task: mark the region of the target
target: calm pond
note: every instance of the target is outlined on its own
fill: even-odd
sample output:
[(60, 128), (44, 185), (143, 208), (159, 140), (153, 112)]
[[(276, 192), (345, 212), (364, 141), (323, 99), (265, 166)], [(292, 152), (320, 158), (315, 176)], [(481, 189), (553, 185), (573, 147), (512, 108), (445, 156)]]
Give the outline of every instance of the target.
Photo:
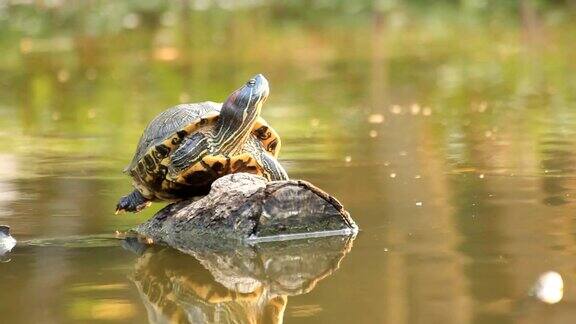
[[(213, 322), (358, 323), (565, 323), (576, 321), (576, 59), (576, 23), (574, 7), (532, 6), (525, 0), (520, 7), (493, 1), (433, 2), (437, 3), (383, 1), (374, 9), (369, 1), (296, 1), (291, 6), (279, 1), (188, 1), (172, 2), (106, 1), (79, 2), (59, 1), (0, 1), (0, 224), (8, 224), (21, 244), (0, 262), (0, 323), (132, 322), (136, 323), (174, 321)], [(221, 101), (255, 72), (265, 74), (272, 89), (262, 114), (284, 139), (280, 159), (291, 178), (308, 180), (340, 199), (362, 230), (352, 242), (342, 239), (260, 247), (226, 254), (200, 253), (194, 257), (158, 247), (147, 249), (114, 239), (114, 231), (125, 231), (149, 218), (165, 204), (157, 203), (140, 214), (113, 215), (117, 199), (131, 190), (130, 179), (120, 172), (131, 158), (142, 130), (157, 113), (180, 102)], [(549, 305), (530, 296), (530, 289), (542, 272), (557, 271), (566, 285), (561, 302)]]

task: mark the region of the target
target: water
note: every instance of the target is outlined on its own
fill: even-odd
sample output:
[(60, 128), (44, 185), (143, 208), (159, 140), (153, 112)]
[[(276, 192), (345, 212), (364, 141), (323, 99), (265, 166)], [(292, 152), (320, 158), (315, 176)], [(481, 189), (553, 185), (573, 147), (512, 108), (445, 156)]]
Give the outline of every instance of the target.
[[(10, 3), (0, 7), (0, 187), (0, 223), (10, 225), (17, 240), (30, 242), (17, 247), (0, 268), (0, 315), (9, 323), (116, 322), (143, 322), (178, 313), (214, 321), (232, 317), (252, 318), (270, 303), (286, 323), (567, 323), (576, 319), (573, 261), (575, 254), (574, 200), (576, 196), (576, 106), (573, 52), (576, 32), (573, 8), (552, 6), (513, 8), (502, 4), (490, 9), (471, 0), (460, 6), (445, 5), (395, 4), (373, 12), (368, 3), (307, 8), (304, 2), (287, 7), (278, 2), (237, 7), (224, 1), (205, 10), (200, 0), (183, 9), (181, 2), (165, 5), (107, 2), (68, 6), (54, 0), (49, 7)], [(272, 90), (262, 114), (284, 139), (280, 159), (292, 178), (306, 179), (340, 199), (362, 230), (329, 272), (317, 271), (313, 287), (296, 292), (273, 290), (269, 280), (244, 281), (246, 273), (231, 272), (221, 277), (222, 265), (164, 249), (134, 250), (114, 238), (114, 232), (131, 228), (153, 215), (163, 204), (157, 204), (138, 215), (113, 215), (118, 198), (131, 190), (130, 181), (120, 170), (129, 162), (142, 129), (159, 111), (177, 103), (207, 100), (221, 101), (253, 73), (266, 74)], [(550, 306), (528, 296), (538, 276), (548, 271), (560, 272), (565, 282), (563, 300)], [(209, 299), (203, 292), (215, 290), (222, 299)], [(313, 258), (311, 269), (321, 268), (321, 260)], [(320, 246), (309, 255), (324, 255)], [(247, 255), (230, 264), (251, 260)], [(289, 274), (290, 266), (274, 274)]]

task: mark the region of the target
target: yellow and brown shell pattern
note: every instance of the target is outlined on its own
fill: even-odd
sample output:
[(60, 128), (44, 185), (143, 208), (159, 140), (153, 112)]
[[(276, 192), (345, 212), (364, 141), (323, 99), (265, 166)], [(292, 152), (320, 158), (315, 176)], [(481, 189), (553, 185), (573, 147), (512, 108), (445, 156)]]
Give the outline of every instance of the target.
[(170, 154), (176, 150), (184, 139), (195, 132), (202, 131), (209, 132), (220, 114), (210, 113), (190, 123), (158, 144), (151, 147), (129, 171), (134, 179), (134, 186), (146, 197), (150, 199), (156, 198), (166, 200), (176, 199), (185, 196), (203, 195), (207, 193), (212, 182), (223, 175), (241, 172), (254, 173), (270, 180), (270, 176), (255, 159), (253, 154), (262, 154), (254, 150), (262, 148), (267, 151), (263, 153), (277, 157), (280, 147), (280, 139), (277, 134), (262, 118), (258, 118), (252, 131), (246, 147), (242, 153), (228, 157), (221, 155), (209, 155), (199, 156), (192, 162), (190, 167), (177, 174), (169, 174)]

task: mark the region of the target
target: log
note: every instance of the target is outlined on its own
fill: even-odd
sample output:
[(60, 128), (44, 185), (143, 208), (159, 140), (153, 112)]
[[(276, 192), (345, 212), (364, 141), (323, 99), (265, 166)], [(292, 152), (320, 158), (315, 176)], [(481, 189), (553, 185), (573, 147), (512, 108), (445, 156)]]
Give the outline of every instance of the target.
[(359, 229), (348, 213), (336, 199), (308, 182), (300, 180), (272, 181), (268, 182), (262, 177), (244, 173), (225, 175), (213, 183), (209, 194), (199, 199), (190, 199), (171, 204), (162, 209), (149, 220), (135, 228), (135, 232), (156, 242), (162, 242), (176, 248), (189, 246), (195, 249), (203, 246), (210, 247), (222, 247), (227, 244), (234, 246), (240, 241), (255, 242), (285, 240), (311, 237), (355, 234)]

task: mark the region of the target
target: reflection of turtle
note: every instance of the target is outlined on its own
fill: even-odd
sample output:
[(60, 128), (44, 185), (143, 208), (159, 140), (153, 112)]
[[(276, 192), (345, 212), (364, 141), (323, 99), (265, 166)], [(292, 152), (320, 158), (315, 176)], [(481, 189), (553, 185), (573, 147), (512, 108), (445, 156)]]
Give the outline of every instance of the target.
[(124, 170), (133, 177), (135, 190), (120, 199), (116, 211), (127, 211), (136, 212), (146, 207), (152, 200), (176, 200), (206, 194), (214, 180), (226, 174), (241, 172), (248, 172), (263, 176), (269, 180), (280, 180), (287, 179), (286, 173), (276, 159), (280, 148), (280, 139), (275, 131), (259, 116), (261, 108), (269, 93), (268, 81), (261, 75), (256, 75), (243, 86), (230, 95), (222, 105), (211, 102), (180, 105), (167, 110), (158, 115), (146, 128), (141, 138), (131, 164)]
[(289, 296), (296, 296), (310, 292), (319, 281), (327, 277), (339, 268), (341, 262), (352, 247), (354, 236), (333, 236), (327, 237), (277, 242), (266, 242), (250, 245), (237, 242), (234, 246), (208, 248), (201, 246), (189, 246), (185, 254), (169, 248), (160, 246), (145, 246), (133, 239), (126, 246), (139, 255), (131, 276), (147, 309), (150, 322), (174, 323), (179, 322), (206, 323), (282, 323)]

